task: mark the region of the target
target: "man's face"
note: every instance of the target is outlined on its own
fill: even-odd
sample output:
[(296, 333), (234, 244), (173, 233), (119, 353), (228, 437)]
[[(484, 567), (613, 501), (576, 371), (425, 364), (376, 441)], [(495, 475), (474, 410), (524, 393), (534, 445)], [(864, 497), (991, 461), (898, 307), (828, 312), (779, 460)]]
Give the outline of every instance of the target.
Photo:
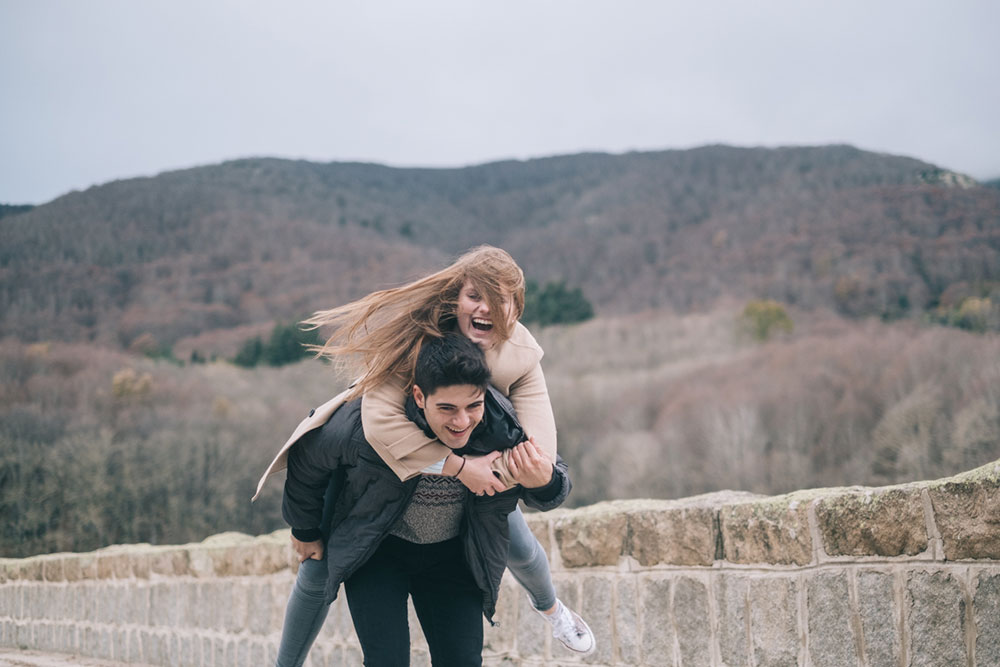
[(416, 384), (413, 388), (413, 393), (417, 406), (423, 409), (427, 421), (431, 429), (442, 443), (453, 449), (459, 449), (466, 445), (472, 432), (482, 419), (484, 412), (484, 393), (480, 388), (473, 385), (462, 384), (440, 387), (433, 393), (426, 396)]

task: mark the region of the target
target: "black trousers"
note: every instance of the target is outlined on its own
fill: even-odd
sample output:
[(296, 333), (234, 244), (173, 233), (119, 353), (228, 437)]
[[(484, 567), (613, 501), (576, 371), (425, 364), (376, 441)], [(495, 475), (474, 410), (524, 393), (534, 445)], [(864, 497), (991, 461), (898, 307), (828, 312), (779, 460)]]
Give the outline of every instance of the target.
[(381, 544), (373, 555), (345, 584), (345, 590), (354, 625), (364, 653), (364, 664), (369, 667), (397, 667), (409, 665), (410, 643), (406, 597), (412, 596), (414, 607), (428, 644), (433, 667), (478, 667), (482, 665), (483, 625), (482, 594), (472, 578), (464, 559), (460, 539), (456, 538), (439, 543), (420, 545), (390, 535)]

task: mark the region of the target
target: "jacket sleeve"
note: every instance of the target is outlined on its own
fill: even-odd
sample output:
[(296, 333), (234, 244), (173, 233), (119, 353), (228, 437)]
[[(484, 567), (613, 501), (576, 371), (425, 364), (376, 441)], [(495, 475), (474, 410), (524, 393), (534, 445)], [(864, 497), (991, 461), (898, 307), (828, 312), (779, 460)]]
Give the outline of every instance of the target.
[(320, 540), (325, 494), (331, 479), (341, 464), (343, 444), (347, 441), (328, 423), (322, 427), (306, 433), (289, 449), (287, 470), (282, 505), (282, 516), (292, 529), (292, 533), (298, 539), (305, 542)]
[[(509, 396), (519, 421), (529, 437), (534, 437), (536, 445), (554, 461), (557, 455), (556, 428), (552, 409), (543, 372), (540, 364), (536, 363), (532, 369), (519, 378), (511, 385)], [(508, 467), (510, 453), (507, 451), (493, 463), (494, 472), (498, 473), (502, 481), (509, 486), (515, 484)]]
[(553, 470), (553, 475), (548, 485), (534, 489), (523, 489), (522, 497), (526, 505), (542, 511), (548, 511), (557, 507), (565, 501), (571, 490), (572, 486), (568, 473), (568, 466), (562, 458), (557, 455)]
[(415, 424), (407, 418), (404, 407), (407, 394), (405, 388), (399, 380), (392, 380), (364, 394), (361, 409), (362, 422), (366, 440), (402, 482), (418, 474), (425, 468), (447, 457), (451, 450), (434, 438), (430, 438)]

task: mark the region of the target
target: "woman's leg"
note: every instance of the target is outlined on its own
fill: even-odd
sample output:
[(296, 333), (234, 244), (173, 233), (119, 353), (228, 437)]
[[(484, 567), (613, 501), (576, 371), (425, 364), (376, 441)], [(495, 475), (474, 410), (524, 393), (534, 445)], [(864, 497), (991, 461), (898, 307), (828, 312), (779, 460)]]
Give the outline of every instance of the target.
[(328, 575), (326, 559), (319, 561), (310, 559), (300, 564), (297, 576), (286, 609), (276, 667), (301, 667), (329, 611), (329, 605), (325, 600), (325, 588)]
[(391, 536), (385, 539), (368, 561), (345, 582), (345, 591), (354, 626), (364, 653), (364, 664), (368, 667), (404, 667), (409, 665), (410, 645), (407, 602), (409, 591), (409, 576), (399, 565), (406, 562), (399, 553), (398, 543), (404, 541)]
[(577, 653), (591, 654), (595, 647), (595, 639), (591, 630), (583, 619), (557, 599), (546, 554), (528, 526), (519, 507), (508, 515), (508, 522), (510, 538), (510, 549), (508, 557), (508, 568), (517, 581), (526, 589), (533, 605), (540, 615), (548, 621), (553, 629), (553, 636), (569, 649)]
[(526, 589), (535, 608), (543, 611), (551, 609), (556, 603), (556, 595), (546, 554), (537, 539), (529, 528), (519, 507), (508, 515), (510, 545), (507, 566), (511, 573), (521, 586)]

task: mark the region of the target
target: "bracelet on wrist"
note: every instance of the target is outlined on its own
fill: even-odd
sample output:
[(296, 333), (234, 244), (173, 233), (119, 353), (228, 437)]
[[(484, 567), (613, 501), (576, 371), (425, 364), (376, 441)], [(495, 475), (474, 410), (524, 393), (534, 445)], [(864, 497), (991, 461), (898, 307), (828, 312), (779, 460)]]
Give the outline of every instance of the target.
[(458, 470), (454, 475), (456, 479), (460, 474), (464, 468), (466, 461), (467, 460), (463, 457), (459, 456), (462, 462), (459, 469)]

